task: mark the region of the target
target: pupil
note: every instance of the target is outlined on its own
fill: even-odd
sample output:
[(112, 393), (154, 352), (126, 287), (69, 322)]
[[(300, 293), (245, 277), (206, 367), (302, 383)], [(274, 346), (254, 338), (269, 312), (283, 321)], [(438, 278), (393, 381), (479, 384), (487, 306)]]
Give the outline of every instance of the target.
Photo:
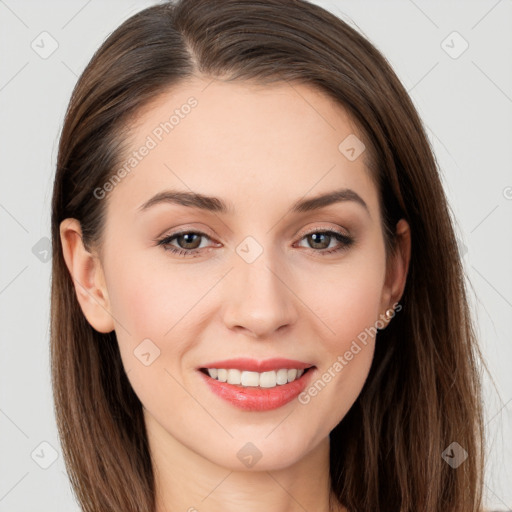
[[(323, 244), (321, 243), (323, 242), (319, 242), (318, 238), (321, 237), (326, 237), (328, 240), (329, 242), (330, 236), (325, 234), (319, 233), (315, 233), (309, 236), (311, 238), (313, 242), (313, 246), (315, 246), (315, 244), (325, 245), (325, 240)], [(328, 247), (329, 243), (327, 243), (327, 245)]]
[[(194, 244), (194, 242), (193, 240), (189, 240), (190, 237), (197, 237), (199, 240), (199, 236), (196, 234), (192, 233), (188, 233), (180, 236), (184, 239), (185, 239), (185, 243), (186, 245), (190, 244)], [(185, 247), (188, 248), (196, 248), (197, 246), (197, 242), (195, 247)]]

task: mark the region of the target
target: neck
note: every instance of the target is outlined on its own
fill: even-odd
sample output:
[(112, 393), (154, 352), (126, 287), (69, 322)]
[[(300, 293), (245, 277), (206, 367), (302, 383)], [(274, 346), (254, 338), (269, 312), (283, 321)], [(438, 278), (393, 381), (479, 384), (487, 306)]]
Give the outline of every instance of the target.
[(253, 470), (243, 471), (222, 467), (186, 447), (161, 427), (151, 416), (147, 415), (146, 420), (148, 437), (155, 477), (156, 497), (156, 512), (184, 511), (189, 512), (233, 512), (243, 510), (247, 512), (304, 512), (304, 510), (314, 510), (318, 512), (345, 512), (334, 496), (330, 499), (335, 505), (334, 509), (329, 507), (330, 486), (329, 463), (329, 438), (327, 437), (301, 459), (289, 467), (273, 470)]

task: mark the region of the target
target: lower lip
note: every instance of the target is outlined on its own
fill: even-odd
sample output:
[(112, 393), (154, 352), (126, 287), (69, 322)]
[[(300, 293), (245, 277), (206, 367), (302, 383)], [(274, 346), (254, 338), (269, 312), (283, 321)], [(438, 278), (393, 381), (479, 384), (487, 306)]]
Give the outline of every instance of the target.
[(311, 368), (298, 379), (283, 385), (278, 385), (273, 388), (245, 387), (238, 385), (233, 385), (226, 382), (221, 382), (200, 371), (199, 372), (213, 393), (239, 408), (250, 411), (266, 411), (276, 409), (283, 406), (296, 398), (306, 387), (315, 368)]

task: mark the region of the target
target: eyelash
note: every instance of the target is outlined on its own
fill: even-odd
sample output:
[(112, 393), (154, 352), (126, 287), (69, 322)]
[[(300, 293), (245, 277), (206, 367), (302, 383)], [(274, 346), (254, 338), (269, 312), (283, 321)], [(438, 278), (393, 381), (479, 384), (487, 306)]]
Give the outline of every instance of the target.
[[(204, 233), (196, 231), (181, 231), (165, 237), (157, 241), (157, 246), (162, 246), (164, 250), (183, 257), (195, 257), (203, 249), (181, 249), (170, 245), (170, 242), (182, 235), (187, 234), (199, 235), (210, 240), (212, 239)], [(327, 250), (327, 249), (320, 250), (310, 249), (309, 250), (322, 256), (340, 252), (346, 250), (354, 243), (354, 239), (337, 231), (331, 230), (317, 230), (306, 233), (299, 239), (302, 240), (308, 236), (315, 234), (334, 235), (334, 238), (343, 244), (336, 248)]]

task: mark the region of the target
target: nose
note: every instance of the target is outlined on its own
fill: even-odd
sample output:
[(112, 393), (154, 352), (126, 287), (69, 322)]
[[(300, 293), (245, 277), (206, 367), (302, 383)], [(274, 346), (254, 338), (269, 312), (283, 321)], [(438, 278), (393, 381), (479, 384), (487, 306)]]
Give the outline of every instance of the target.
[(255, 338), (269, 338), (277, 331), (295, 323), (298, 317), (296, 304), (297, 300), (289, 284), (290, 278), (285, 268), (276, 258), (271, 256), (270, 251), (264, 251), (255, 261), (248, 263), (234, 253), (235, 267), (226, 280), (225, 286), (223, 315), (225, 325), (232, 330), (237, 330)]

